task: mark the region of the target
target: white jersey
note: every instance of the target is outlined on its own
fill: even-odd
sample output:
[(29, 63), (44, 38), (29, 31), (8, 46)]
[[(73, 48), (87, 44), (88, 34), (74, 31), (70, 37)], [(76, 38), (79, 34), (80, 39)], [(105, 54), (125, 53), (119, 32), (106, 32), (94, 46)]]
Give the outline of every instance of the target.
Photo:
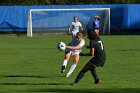
[(79, 32), (80, 26), (82, 29), (82, 24), (79, 22), (71, 22), (73, 23), (69, 26), (71, 27), (73, 36), (76, 36), (77, 32)]
[(71, 51), (74, 55), (75, 53), (78, 54), (82, 51), (82, 47), (86, 44), (85, 43), (84, 39), (83, 39), (79, 41), (75, 38), (77, 37), (74, 37), (70, 43), (67, 45), (72, 46), (77, 46), (77, 45), (81, 46), (81, 48), (77, 50), (74, 50), (66, 49), (66, 51)]

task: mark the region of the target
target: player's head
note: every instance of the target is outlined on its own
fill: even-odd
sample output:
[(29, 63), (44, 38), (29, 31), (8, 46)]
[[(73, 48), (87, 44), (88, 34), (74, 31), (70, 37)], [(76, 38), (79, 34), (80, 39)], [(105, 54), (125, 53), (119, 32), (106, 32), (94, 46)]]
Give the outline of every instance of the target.
[(81, 31), (77, 33), (76, 36), (77, 40), (79, 41), (85, 37), (85, 33), (82, 31)]
[(74, 18), (74, 21), (78, 21), (78, 20), (77, 16), (74, 16), (73, 20)]
[(99, 16), (95, 15), (97, 16), (94, 16), (94, 19), (98, 19)]
[(97, 16), (94, 16), (95, 21), (96, 20), (100, 20), (101, 18), (100, 17), (96, 15)]
[(90, 40), (99, 39), (99, 37), (95, 31), (91, 30), (92, 31), (88, 31), (90, 32), (88, 37)]

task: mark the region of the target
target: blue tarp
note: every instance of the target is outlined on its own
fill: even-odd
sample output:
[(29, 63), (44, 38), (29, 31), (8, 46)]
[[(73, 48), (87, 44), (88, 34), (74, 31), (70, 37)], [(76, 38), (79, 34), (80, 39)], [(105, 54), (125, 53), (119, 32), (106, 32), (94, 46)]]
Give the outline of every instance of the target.
[[(23, 29), (27, 29), (28, 11), (30, 9), (51, 9), (72, 8), (110, 8), (111, 17), (110, 18), (111, 30), (122, 30), (129, 29), (131, 30), (136, 29), (140, 29), (140, 4), (116, 4), (112, 5), (108, 4), (110, 5), (55, 5), (37, 6), (0, 6), (0, 29)], [(9, 30), (5, 30), (7, 31)], [(28, 30), (24, 30), (26, 31)]]

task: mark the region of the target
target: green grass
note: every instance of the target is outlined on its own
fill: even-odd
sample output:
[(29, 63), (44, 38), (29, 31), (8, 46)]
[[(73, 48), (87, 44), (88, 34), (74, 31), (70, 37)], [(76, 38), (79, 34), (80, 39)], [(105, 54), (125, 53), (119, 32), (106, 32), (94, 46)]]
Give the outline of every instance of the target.
[[(59, 41), (63, 41), (68, 43), (71, 39), (71, 37), (66, 35), (47, 35), (43, 36), (36, 36), (31, 38), (24, 36), (18, 37), (14, 36), (10, 37), (0, 37), (0, 92), (10, 93), (11, 92), (27, 92), (31, 93), (37, 92), (37, 93), (41, 92), (54, 93), (107, 93), (140, 93), (140, 65), (139, 67), (140, 61), (140, 36), (134, 36), (130, 35), (126, 36), (101, 36), (105, 46), (107, 58), (104, 68), (97, 68), (97, 72), (102, 80), (101, 84), (97, 85), (94, 84), (94, 81), (90, 73), (91, 72), (86, 73), (85, 77), (80, 81), (78, 86), (69, 86), (74, 80), (77, 75), (82, 68), (91, 57), (81, 57), (79, 63), (77, 67), (73, 73), (69, 78), (65, 78), (65, 73), (63, 74), (60, 73), (60, 66), (64, 56), (64, 52), (57, 50), (56, 46)], [(66, 70), (67, 73), (71, 64), (70, 61)], [(89, 52), (85, 47), (82, 52)], [(89, 42), (86, 38), (86, 46)]]

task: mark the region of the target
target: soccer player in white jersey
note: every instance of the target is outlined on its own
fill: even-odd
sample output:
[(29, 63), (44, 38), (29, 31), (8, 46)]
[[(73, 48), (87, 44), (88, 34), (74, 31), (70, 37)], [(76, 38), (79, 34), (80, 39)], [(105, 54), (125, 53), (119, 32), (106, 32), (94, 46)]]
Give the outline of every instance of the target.
[(77, 33), (75, 37), (73, 37), (72, 41), (66, 46), (65, 55), (64, 59), (62, 63), (62, 66), (61, 73), (64, 73), (65, 69), (66, 69), (67, 63), (68, 62), (71, 55), (72, 54), (73, 59), (73, 63), (70, 68), (67, 74), (66, 73), (66, 77), (69, 77), (74, 70), (78, 63), (80, 57), (79, 54), (82, 50), (82, 48), (85, 44), (85, 40), (84, 39), (85, 35), (83, 31), (82, 33), (81, 31)]
[(81, 22), (79, 22), (77, 16), (74, 16), (74, 20), (68, 28), (68, 34), (72, 34), (72, 37), (75, 37), (77, 33), (77, 31), (78, 33), (80, 29), (83, 30)]

